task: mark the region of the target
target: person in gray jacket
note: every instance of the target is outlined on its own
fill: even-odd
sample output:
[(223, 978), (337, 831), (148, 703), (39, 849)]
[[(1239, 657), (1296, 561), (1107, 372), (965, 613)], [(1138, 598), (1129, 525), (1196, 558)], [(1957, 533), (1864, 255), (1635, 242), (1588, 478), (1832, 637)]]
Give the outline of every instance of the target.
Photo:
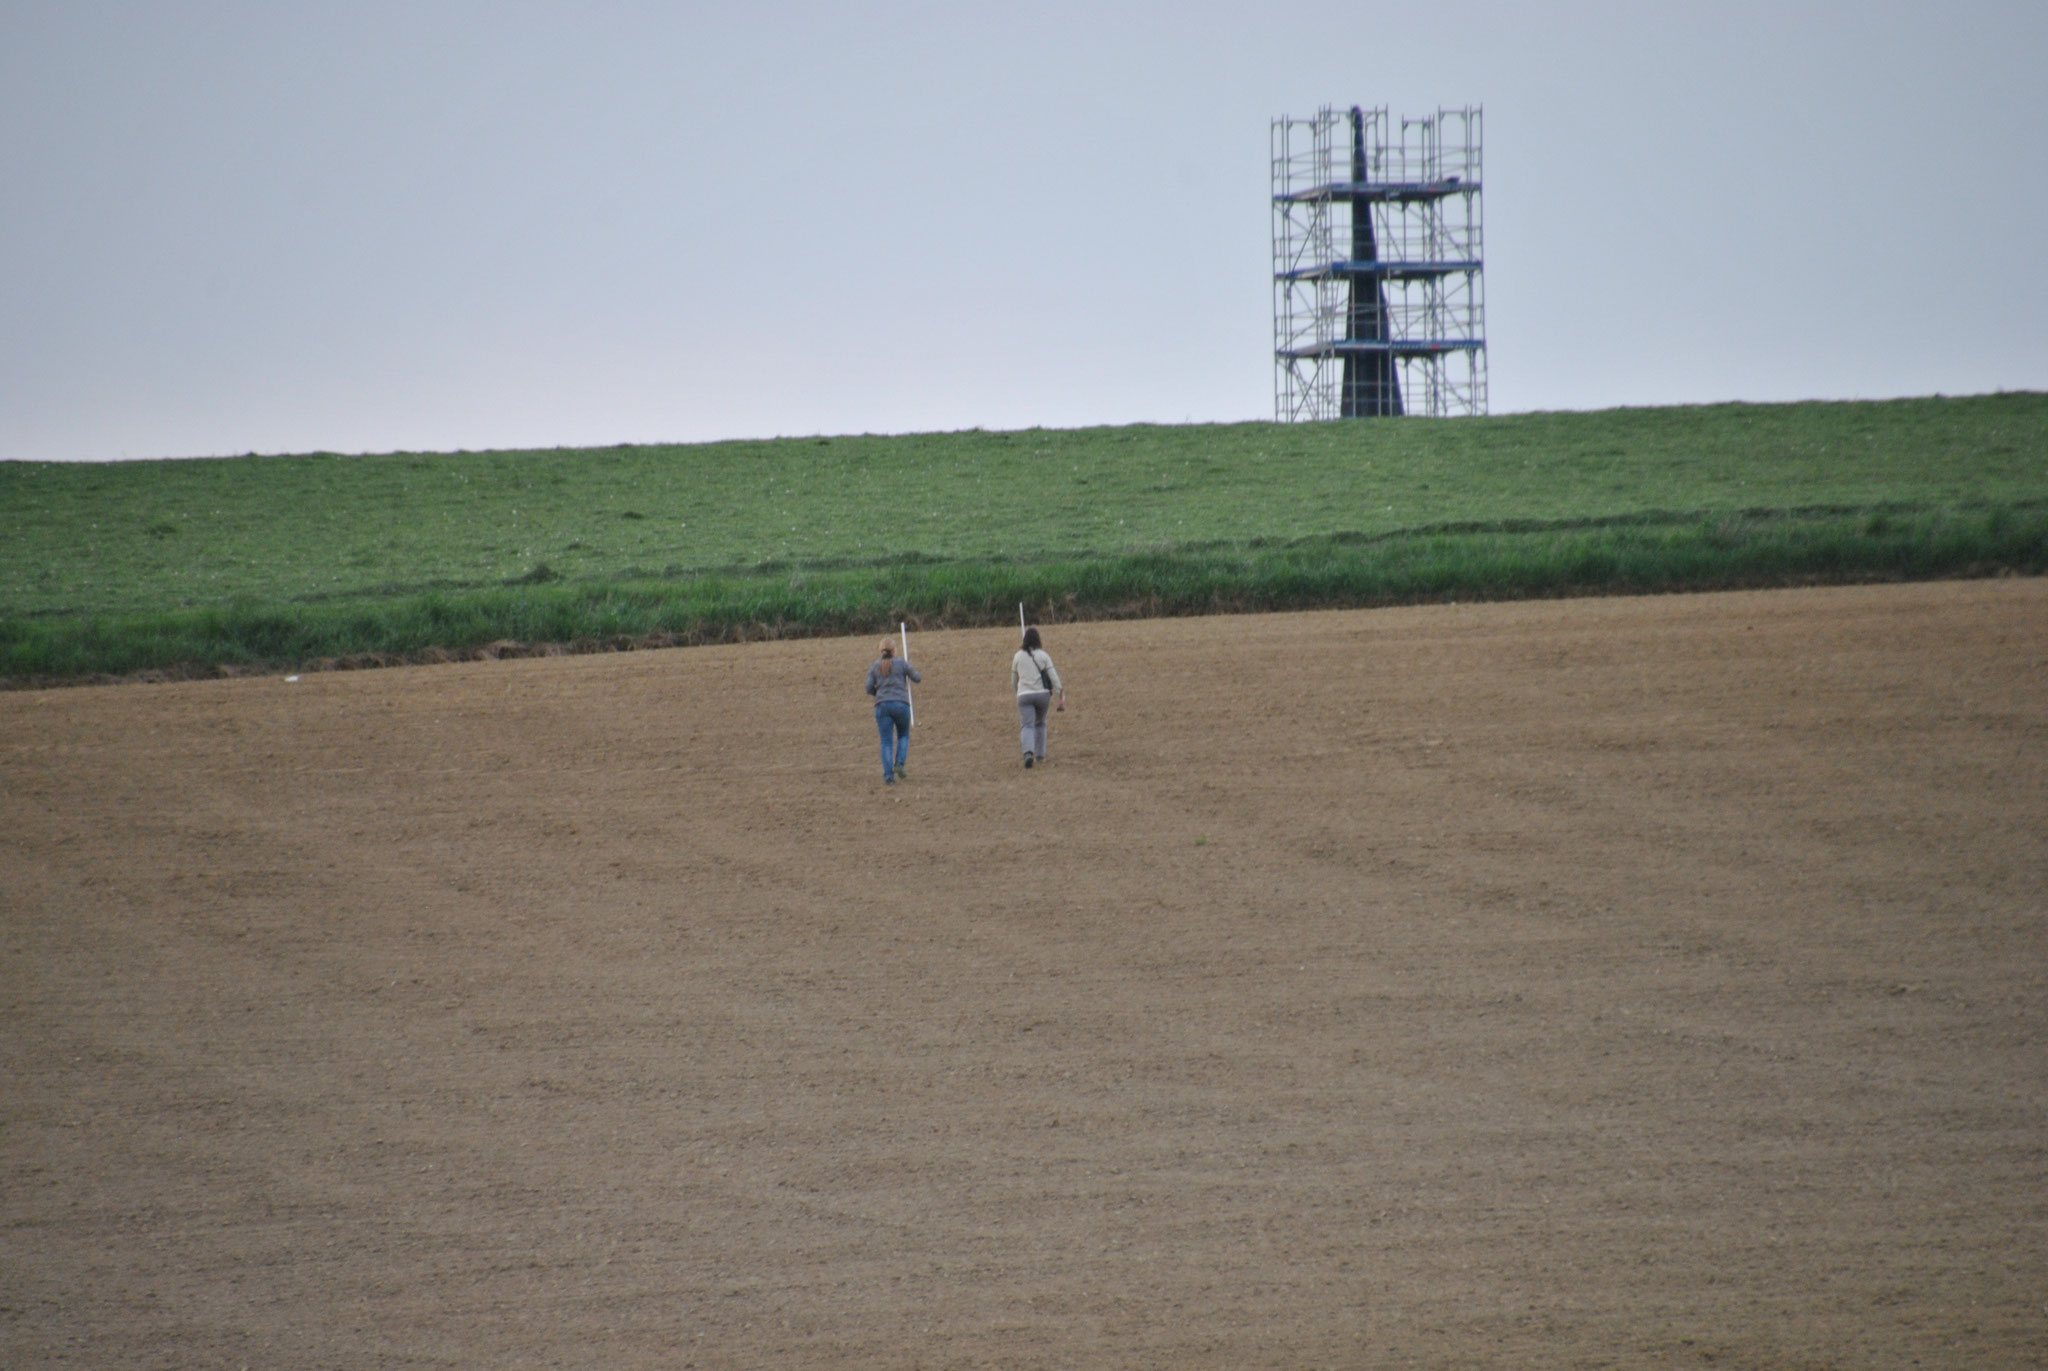
[(880, 644), (880, 657), (870, 668), (866, 681), (866, 693), (875, 698), (875, 718), (879, 733), (884, 784), (893, 785), (899, 776), (907, 777), (906, 766), (911, 725), (908, 682), (921, 682), (921, 675), (906, 659), (896, 659), (894, 641), (884, 636)]
[(1057, 696), (1057, 709), (1064, 711), (1064, 686), (1050, 656), (1043, 648), (1038, 630), (1033, 627), (1025, 630), (1020, 648), (1013, 658), (1011, 669), (1012, 684), (1018, 707), (1024, 768), (1029, 769), (1046, 758), (1048, 707)]

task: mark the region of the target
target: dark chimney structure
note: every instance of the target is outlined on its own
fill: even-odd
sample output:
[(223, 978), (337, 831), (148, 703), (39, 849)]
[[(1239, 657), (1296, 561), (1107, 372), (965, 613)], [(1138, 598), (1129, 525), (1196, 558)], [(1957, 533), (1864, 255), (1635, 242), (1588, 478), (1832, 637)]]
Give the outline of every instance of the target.
[[(1379, 273), (1365, 264), (1378, 264), (1364, 135), (1364, 116), (1359, 106), (1349, 109), (1351, 140), (1349, 184), (1344, 194), (1350, 205), (1350, 266), (1346, 337), (1353, 344), (1390, 344), (1384, 282)], [(1397, 416), (1403, 413), (1397, 368), (1391, 349), (1347, 352), (1344, 356), (1341, 395), (1341, 417)]]

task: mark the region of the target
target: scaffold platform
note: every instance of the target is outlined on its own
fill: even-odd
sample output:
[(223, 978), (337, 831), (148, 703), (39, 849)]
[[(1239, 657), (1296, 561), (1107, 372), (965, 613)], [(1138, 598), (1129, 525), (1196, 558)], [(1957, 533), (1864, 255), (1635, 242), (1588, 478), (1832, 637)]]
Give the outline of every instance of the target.
[(1369, 277), (1406, 280), (1479, 271), (1482, 264), (1476, 260), (1403, 262), (1339, 260), (1297, 269), (1280, 274), (1277, 279), (1305, 281), (1340, 278)]
[(1275, 201), (1299, 203), (1321, 198), (1374, 202), (1402, 202), (1430, 200), (1480, 191), (1479, 182), (1467, 182), (1453, 175), (1440, 181), (1391, 183), (1381, 182), (1341, 182), (1275, 195)]
[(1398, 358), (1432, 357), (1461, 350), (1476, 350), (1485, 347), (1482, 339), (1382, 340), (1341, 339), (1283, 351), (1280, 355), (1296, 359), (1322, 358), (1352, 356), (1390, 356)]

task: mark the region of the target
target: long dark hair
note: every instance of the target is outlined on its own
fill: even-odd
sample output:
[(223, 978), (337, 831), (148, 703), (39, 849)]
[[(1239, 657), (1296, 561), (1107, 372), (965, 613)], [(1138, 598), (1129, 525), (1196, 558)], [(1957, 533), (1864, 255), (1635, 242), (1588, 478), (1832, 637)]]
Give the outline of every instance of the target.
[(1041, 645), (1041, 639), (1037, 627), (1029, 627), (1024, 632), (1022, 643), (1022, 649), (1028, 652), (1040, 649)]

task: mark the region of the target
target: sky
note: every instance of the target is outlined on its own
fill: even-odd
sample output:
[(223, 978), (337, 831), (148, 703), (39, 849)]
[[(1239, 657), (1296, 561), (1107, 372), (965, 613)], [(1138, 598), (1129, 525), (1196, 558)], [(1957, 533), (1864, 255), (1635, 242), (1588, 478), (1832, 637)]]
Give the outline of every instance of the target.
[(1269, 122), (1329, 105), (1386, 106), (1396, 117), (1473, 104), (1485, 107), (1486, 326), (1492, 412), (2048, 389), (2048, 5), (2035, 0), (1391, 4), (1155, 3), (623, 3), (0, 0), (0, 459), (92, 460), (262, 452), (440, 450), (1272, 418)]

